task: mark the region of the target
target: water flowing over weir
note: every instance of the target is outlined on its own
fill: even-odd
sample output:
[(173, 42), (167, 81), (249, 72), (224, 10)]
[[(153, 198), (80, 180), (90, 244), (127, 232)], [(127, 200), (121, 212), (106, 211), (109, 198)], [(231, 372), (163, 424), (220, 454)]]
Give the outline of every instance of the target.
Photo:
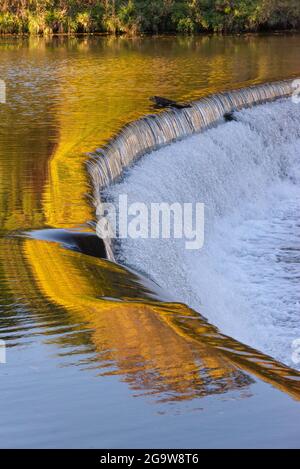
[[(99, 151), (88, 163), (94, 189), (95, 205), (101, 203), (102, 192), (112, 201), (121, 193), (128, 193), (129, 202), (141, 201), (150, 202), (187, 202), (194, 198), (213, 207), (212, 211), (219, 215), (227, 205), (232, 206), (248, 191), (248, 185), (254, 195), (261, 190), (256, 183), (265, 186), (273, 183), (277, 175), (294, 179), (289, 167), (297, 157), (294, 142), (298, 135), (299, 122), (287, 118), (292, 108), (284, 109), (282, 126), (278, 115), (275, 129), (268, 131), (280, 110), (282, 100), (269, 106), (276, 106), (272, 111), (268, 108), (260, 116), (259, 111), (251, 118), (252, 110), (236, 114), (238, 122), (227, 123), (200, 136), (195, 137), (153, 153), (130, 171), (124, 181), (116, 185), (110, 184), (119, 179), (123, 171), (141, 156), (172, 142), (223, 122), (225, 113), (265, 103), (289, 96), (293, 92), (292, 81), (284, 81), (211, 96), (192, 104), (191, 108), (167, 111), (157, 115), (146, 117), (128, 125), (107, 147)], [(208, 255), (201, 259), (185, 253), (183, 247), (166, 239), (164, 245), (145, 244), (149, 240), (141, 240), (141, 244), (129, 240), (122, 241), (122, 260), (128, 265), (145, 272), (174, 296), (174, 300), (184, 302), (207, 316), (210, 322), (220, 327), (223, 332), (249, 344), (293, 366), (282, 352), (284, 345), (288, 351), (292, 340), (299, 329), (297, 314), (290, 314), (299, 299), (295, 289), (290, 287), (291, 301), (285, 301), (285, 291), (280, 295), (280, 282), (286, 282), (286, 270), (276, 269), (275, 278), (272, 284), (273, 267), (256, 261), (267, 243), (258, 244), (267, 237), (270, 227), (266, 225), (260, 234), (255, 232), (256, 227), (250, 226), (250, 243), (246, 246), (239, 242), (247, 237), (249, 226), (241, 226), (240, 238), (231, 251), (241, 252), (241, 265), (250, 258), (255, 261), (250, 272), (254, 280), (248, 296), (257, 297), (257, 314), (251, 318), (249, 311), (239, 314), (243, 304), (234, 304), (232, 300), (237, 292), (232, 290), (224, 305), (240, 316), (239, 323), (234, 315), (226, 315), (222, 302), (216, 303), (203, 293), (211, 291), (211, 297), (222, 295), (226, 291), (231, 291), (231, 284), (224, 284), (216, 277), (211, 275), (215, 268), (211, 261), (214, 256), (221, 267), (226, 260), (223, 274), (226, 278), (225, 267), (233, 272), (229, 279), (237, 281), (241, 270), (234, 270), (236, 258), (222, 248), (216, 250), (217, 243), (213, 244)], [(297, 198), (299, 194), (294, 191), (290, 207), (280, 206), (281, 214), (275, 213), (271, 223), (271, 231), (276, 227), (278, 237), (271, 246), (269, 256), (273, 256), (272, 249), (280, 251), (280, 243), (289, 241), (285, 236), (280, 215), (295, 228), (297, 224)], [(295, 255), (294, 264), (282, 254), (279, 266), (294, 268), (297, 262), (297, 234), (291, 246), (287, 245), (286, 253), (290, 248)], [(274, 339), (273, 348), (255, 341), (261, 328), (267, 338)], [(264, 294), (272, 290), (279, 293), (268, 302), (275, 311), (274, 317), (268, 317), (268, 306)], [(260, 156), (263, 152), (264, 141), (273, 139), (275, 144), (268, 149), (267, 159), (263, 159), (260, 167)], [(255, 127), (262, 128), (261, 145), (256, 149), (252, 139), (258, 135), (252, 132)], [(230, 129), (230, 138), (239, 133), (244, 127), (248, 129), (232, 141), (231, 146), (226, 139), (226, 129)], [(202, 303), (202, 295), (216, 315), (208, 314)], [(219, 233), (213, 235), (222, 239), (223, 221), (218, 217)], [(107, 243), (108, 258), (114, 259), (113, 245)], [(202, 188), (205, 184), (209, 198), (205, 199), (198, 186)], [(197, 262), (206, 264), (206, 271), (195, 267)], [(239, 349), (249, 365), (253, 358), (246, 359), (247, 351)], [(231, 236), (227, 224), (224, 231), (228, 242)], [(290, 151), (292, 155), (287, 166), (285, 162), (285, 155)], [(230, 319), (230, 327), (220, 320), (223, 316)], [(290, 276), (295, 285), (297, 273), (290, 271)], [(263, 273), (262, 279), (254, 277), (257, 269)], [(240, 278), (242, 288), (247, 287), (247, 279)], [(240, 322), (250, 334), (241, 334)], [(280, 149), (273, 162), (273, 154), (277, 144)], [(277, 338), (277, 327), (282, 327), (283, 335)], [(298, 112), (298, 108), (289, 100), (288, 105)], [(176, 175), (181, 177), (180, 186), (176, 186)], [(247, 181), (247, 174), (253, 175), (253, 181)], [(222, 162), (222, 150), (228, 160)], [(270, 319), (272, 328), (264, 328)], [(253, 155), (247, 160), (245, 150)], [(282, 130), (282, 138), (274, 138)], [(163, 200), (156, 200), (156, 191)], [(240, 174), (244, 179), (239, 181), (235, 180)], [(276, 372), (282, 375), (279, 364)], [(266, 360), (265, 365), (270, 370), (270, 364)], [(257, 324), (257, 328), (252, 328), (252, 322)], [(288, 136), (292, 124), (290, 142)], [(172, 271), (172, 275), (167, 275), (168, 269)], [(280, 319), (280, 308), (284, 310)], [(257, 283), (263, 286), (257, 290)], [(207, 139), (202, 144), (200, 138)], [(259, 173), (263, 168), (263, 176)]]
[[(124, 170), (140, 157), (165, 145), (177, 140), (202, 131), (217, 123), (223, 119), (225, 114), (237, 110), (291, 95), (294, 90), (292, 86), (293, 80), (286, 80), (273, 83), (260, 85), (212, 95), (193, 102), (189, 108), (168, 110), (158, 114), (146, 116), (125, 126), (122, 131), (103, 148), (98, 149), (87, 162), (88, 171), (91, 179), (95, 206), (98, 207), (101, 202), (101, 195), (102, 191), (121, 176)], [(104, 242), (106, 249), (107, 255), (110, 260), (115, 260), (112, 244), (107, 238)]]
[(96, 151), (87, 163), (89, 173), (93, 184), (94, 196), (97, 203), (101, 198), (101, 191), (119, 177), (125, 169), (141, 156), (162, 146), (201, 131), (215, 124), (223, 118), (224, 114), (237, 110), (273, 100), (282, 97), (289, 96), (293, 92), (292, 79), (269, 84), (259, 85), (224, 93), (215, 94), (194, 102), (188, 108), (167, 110), (159, 114), (146, 116), (134, 122), (129, 123), (107, 146)]

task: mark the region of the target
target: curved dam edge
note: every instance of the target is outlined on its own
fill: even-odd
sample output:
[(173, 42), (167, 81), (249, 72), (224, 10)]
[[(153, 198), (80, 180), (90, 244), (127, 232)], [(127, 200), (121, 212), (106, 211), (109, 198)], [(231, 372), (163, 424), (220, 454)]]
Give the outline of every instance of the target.
[(210, 95), (199, 100), (191, 102), (189, 107), (181, 109), (169, 109), (160, 113), (145, 116), (128, 124), (102, 148), (97, 149), (86, 163), (92, 184), (95, 202), (99, 202), (101, 198), (101, 191), (120, 177), (125, 169), (143, 155), (175, 141), (205, 130), (221, 121), (227, 113), (286, 97), (291, 96), (294, 90), (293, 85), (294, 79), (263, 84)]
[[(226, 114), (246, 108), (291, 96), (294, 90), (293, 86), (294, 78), (270, 83), (261, 84), (224, 92), (213, 94), (190, 103), (190, 107), (179, 109), (169, 109), (160, 113), (145, 116), (128, 124), (104, 146), (91, 153), (86, 165), (92, 188), (92, 201), (96, 209), (102, 202), (102, 191), (122, 176), (123, 172), (142, 156), (171, 143), (203, 131), (223, 121)], [(115, 261), (112, 239), (105, 239), (104, 241), (107, 257), (110, 261)]]

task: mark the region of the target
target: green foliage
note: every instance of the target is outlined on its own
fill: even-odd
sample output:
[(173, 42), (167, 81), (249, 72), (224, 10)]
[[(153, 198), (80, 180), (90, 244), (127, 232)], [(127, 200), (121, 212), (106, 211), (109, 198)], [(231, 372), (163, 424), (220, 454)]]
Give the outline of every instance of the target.
[(298, 28), (300, 24), (300, 0), (1, 0), (0, 9), (0, 33), (6, 33), (19, 34), (24, 33), (49, 35), (60, 33), (78, 33), (107, 32), (115, 34), (125, 33), (134, 35), (142, 32), (151, 33), (176, 32), (186, 34), (208, 31), (223, 33), (249, 31), (256, 31), (262, 29), (279, 29)]
[(179, 19), (177, 25), (177, 31), (180, 33), (188, 34), (192, 34), (195, 30), (195, 24), (191, 18), (187, 17), (183, 17)]
[(120, 23), (120, 30), (123, 32), (134, 35), (140, 32), (141, 28), (140, 20), (136, 6), (133, 0), (129, 0), (127, 4), (121, 5), (118, 12), (118, 16)]
[(258, 10), (261, 21), (263, 21), (266, 26), (272, 27), (291, 28), (295, 28), (299, 27), (300, 21), (300, 4), (299, 0), (263, 0), (260, 4)]
[(16, 20), (15, 15), (12, 14), (8, 12), (1, 12), (0, 15), (0, 33), (18, 33), (19, 29)]
[(203, 30), (208, 30), (216, 32), (236, 32), (256, 29), (256, 25), (253, 21), (253, 16), (259, 3), (262, 3), (258, 0), (199, 0), (194, 3), (194, 8), (196, 12), (196, 24), (198, 29)]

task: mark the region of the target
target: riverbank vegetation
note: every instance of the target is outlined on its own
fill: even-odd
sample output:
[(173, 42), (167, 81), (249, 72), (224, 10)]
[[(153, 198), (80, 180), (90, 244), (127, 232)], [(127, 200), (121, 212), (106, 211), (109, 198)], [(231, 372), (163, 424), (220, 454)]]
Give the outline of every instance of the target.
[(63, 33), (69, 34), (82, 33), (96, 33), (129, 34), (134, 35), (142, 33), (179, 33), (190, 34), (204, 32), (231, 33), (280, 29), (298, 29), (300, 25), (300, 0), (2, 0), (0, 6), (0, 34), (42, 34), (47, 35)]

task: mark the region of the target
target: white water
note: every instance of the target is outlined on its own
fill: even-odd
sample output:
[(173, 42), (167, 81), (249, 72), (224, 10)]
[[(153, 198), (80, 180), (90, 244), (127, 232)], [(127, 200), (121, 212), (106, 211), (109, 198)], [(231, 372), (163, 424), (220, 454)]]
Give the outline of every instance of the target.
[(123, 182), (110, 187), (106, 192), (110, 199), (117, 200), (118, 195), (127, 193), (129, 202), (204, 202), (206, 207), (205, 218), (205, 247), (198, 251), (189, 251), (184, 248), (184, 240), (172, 240), (130, 239), (122, 240), (118, 256), (122, 262), (144, 272), (172, 294), (175, 301), (185, 302), (205, 316), (224, 333), (261, 350), (292, 366), (297, 366), (292, 360), (291, 341), (300, 337), (300, 222), (300, 166), (299, 162), (300, 140), (300, 106), (287, 99), (236, 113), (237, 122), (233, 121), (176, 143), (145, 156), (128, 171)]

